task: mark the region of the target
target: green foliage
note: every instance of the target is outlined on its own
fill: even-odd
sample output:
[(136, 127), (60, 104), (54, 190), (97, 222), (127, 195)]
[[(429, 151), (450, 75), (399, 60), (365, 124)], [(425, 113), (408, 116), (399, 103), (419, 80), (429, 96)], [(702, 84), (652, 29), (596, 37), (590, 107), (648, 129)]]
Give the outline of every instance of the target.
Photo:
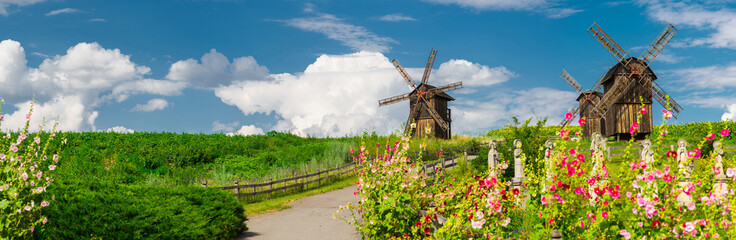
[[(498, 150), (501, 155), (502, 159), (508, 160), (510, 164), (508, 169), (501, 179), (512, 179), (514, 171), (514, 166), (513, 162), (514, 158), (513, 151), (516, 148), (512, 145), (515, 139), (521, 140), (522, 146), (522, 151), (527, 159), (525, 167), (537, 174), (543, 170), (543, 163), (539, 161), (529, 161), (542, 158), (544, 151), (540, 146), (544, 146), (545, 141), (556, 134), (559, 134), (560, 127), (545, 127), (547, 119), (537, 120), (537, 124), (531, 125), (532, 118), (527, 119), (523, 124), (516, 117), (512, 117), (512, 121), (503, 129), (489, 132), (489, 136), (501, 136), (505, 141), (498, 145)], [(481, 162), (478, 160), (473, 163), (486, 165), (482, 168), (487, 168), (487, 162)], [(481, 168), (479, 166), (475, 168)]]
[(243, 210), (235, 197), (228, 193), (212, 188), (190, 187), (153, 187), (124, 185), (102, 182), (93, 182), (74, 181), (61, 183), (57, 182), (55, 187), (48, 190), (56, 195), (56, 202), (42, 210), (51, 220), (39, 233), (40, 239), (85, 239), (91, 236), (104, 239), (231, 239), (246, 229)]

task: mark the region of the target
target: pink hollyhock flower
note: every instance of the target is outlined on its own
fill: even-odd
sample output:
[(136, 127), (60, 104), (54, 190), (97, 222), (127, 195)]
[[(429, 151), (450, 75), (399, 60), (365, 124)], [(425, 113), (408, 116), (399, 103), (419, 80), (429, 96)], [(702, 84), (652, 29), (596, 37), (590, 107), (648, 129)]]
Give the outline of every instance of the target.
[(633, 122), (631, 126), (631, 128), (638, 128), (639, 126), (638, 122)]
[(583, 221), (580, 221), (580, 228), (584, 228), (585, 226)]
[(638, 212), (636, 208), (632, 208), (632, 213), (634, 214), (638, 214)]
[(570, 155), (574, 155), (576, 153), (575, 149), (569, 149), (569, 151), (568, 151)]
[(547, 198), (544, 196), (542, 196), (541, 199), (541, 203), (546, 206), (547, 204)]
[(582, 187), (578, 187), (575, 189), (575, 193), (578, 194), (584, 194), (584, 191)]
[(631, 127), (629, 130), (629, 132), (632, 136), (633, 135), (636, 133), (636, 128)]
[(688, 233), (693, 232), (695, 230), (695, 226), (691, 222), (687, 222), (683, 224), (684, 231)]
[(42, 222), (44, 224), (48, 222), (47, 218), (45, 216)]
[(621, 235), (627, 240), (631, 238), (630, 232), (629, 234), (625, 229), (623, 230), (622, 230), (618, 233)]
[(581, 125), (581, 126), (585, 124), (585, 119), (584, 118), (580, 118), (578, 121), (579, 125)]
[(607, 218), (608, 216), (608, 212), (604, 211), (603, 211), (601, 215), (603, 218)]
[(662, 112), (663, 112), (663, 116), (667, 119), (671, 119), (673, 115), (672, 116), (672, 112), (665, 109), (663, 109)]
[(705, 138), (709, 140), (713, 140), (715, 136), (715, 134), (713, 133), (708, 133)]
[(573, 114), (569, 112), (565, 114), (565, 117), (567, 120), (571, 120), (573, 118)]
[(551, 224), (555, 221), (552, 217), (551, 219), (548, 220), (548, 223)]
[(577, 154), (577, 159), (580, 161), (584, 161), (585, 159), (584, 155), (582, 154)]
[(643, 108), (642, 106), (642, 109), (640, 111), (641, 114), (646, 114), (647, 112), (645, 105)]
[(720, 132), (721, 136), (723, 136), (724, 137), (729, 135), (730, 133), (730, 129), (726, 128), (724, 130), (723, 128)]
[(665, 136), (668, 135), (668, 131), (666, 128), (662, 130), (664, 131), (660, 133), (661, 136)]

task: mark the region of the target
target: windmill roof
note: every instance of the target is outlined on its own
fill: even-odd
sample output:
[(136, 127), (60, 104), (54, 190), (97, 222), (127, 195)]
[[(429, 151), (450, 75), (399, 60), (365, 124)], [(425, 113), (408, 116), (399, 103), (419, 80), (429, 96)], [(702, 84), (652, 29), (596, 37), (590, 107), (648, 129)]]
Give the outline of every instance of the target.
[[(451, 101), (456, 100), (445, 92), (441, 92), (434, 95), (437, 97), (441, 97), (446, 99), (449, 101)], [(437, 87), (427, 84), (420, 84), (420, 85), (416, 87), (419, 88), (420, 86), (424, 86), (428, 89), (426, 90), (437, 88)], [(411, 92), (411, 93), (415, 93), (416, 91), (416, 89)]]
[(603, 94), (597, 91), (589, 90), (587, 90), (580, 94), (576, 100), (576, 101), (580, 101), (580, 99), (585, 97), (585, 94), (592, 94), (596, 95), (601, 98), (603, 97)]
[[(614, 74), (618, 73), (625, 70), (623, 64), (620, 62), (615, 65), (609, 69), (605, 76), (603, 82), (602, 80), (601, 84), (605, 84), (605, 83), (614, 79), (615, 79)], [(657, 77), (648, 65), (644, 62), (643, 61), (633, 57), (630, 57), (631, 61), (633, 62), (637, 62), (642, 65), (647, 66), (646, 70), (644, 71), (652, 76), (652, 81), (653, 81), (657, 79)]]

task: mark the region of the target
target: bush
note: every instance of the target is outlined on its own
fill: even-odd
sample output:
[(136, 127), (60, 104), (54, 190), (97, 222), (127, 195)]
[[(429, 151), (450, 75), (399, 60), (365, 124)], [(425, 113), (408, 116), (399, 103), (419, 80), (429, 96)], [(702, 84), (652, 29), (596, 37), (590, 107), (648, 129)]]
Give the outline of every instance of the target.
[(50, 192), (55, 194), (57, 203), (43, 209), (44, 214), (51, 219), (39, 233), (41, 239), (85, 239), (91, 237), (105, 239), (230, 239), (247, 229), (243, 210), (235, 197), (218, 189), (195, 187), (155, 187), (120, 185), (102, 182), (78, 182), (58, 183)]

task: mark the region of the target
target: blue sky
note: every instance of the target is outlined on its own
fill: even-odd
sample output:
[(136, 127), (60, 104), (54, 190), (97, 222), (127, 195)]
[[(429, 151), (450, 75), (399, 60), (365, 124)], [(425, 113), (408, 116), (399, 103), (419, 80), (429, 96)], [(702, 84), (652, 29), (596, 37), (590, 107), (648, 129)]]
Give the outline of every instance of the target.
[[(419, 80), (430, 49), (439, 49), (429, 83), (435, 85), (463, 81), (465, 89), (452, 91), (453, 127), (456, 134), (478, 134), (503, 126), (510, 117), (548, 117), (556, 125), (567, 110), (575, 105), (576, 93), (558, 76), (563, 67), (587, 90), (616, 60), (585, 31), (595, 21), (632, 56), (638, 57), (669, 22), (680, 30), (651, 66), (659, 78), (658, 83), (686, 109), (674, 123), (719, 120), (736, 116), (736, 0), (693, 1), (641, 0), (615, 2), (538, 0), (306, 1), (90, 1), (0, 0), (0, 64), (0, 94), (5, 100), (3, 129), (21, 127), (31, 98), (36, 97), (33, 125), (59, 116), (61, 129), (71, 131), (136, 131), (256, 134), (273, 130), (316, 136), (344, 136), (372, 130), (382, 134), (398, 130), (408, 114), (408, 102), (377, 108), (377, 100), (410, 91), (389, 61), (396, 57), (414, 79)], [(655, 103), (656, 113), (663, 108)]]

